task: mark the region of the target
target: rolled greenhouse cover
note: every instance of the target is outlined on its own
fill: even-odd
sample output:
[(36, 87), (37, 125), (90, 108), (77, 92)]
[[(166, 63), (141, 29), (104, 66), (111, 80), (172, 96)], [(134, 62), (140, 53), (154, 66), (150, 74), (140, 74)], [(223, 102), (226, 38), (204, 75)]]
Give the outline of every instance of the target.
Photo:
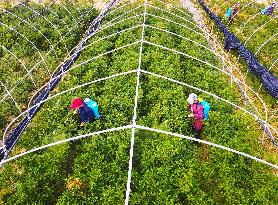
[[(58, 84), (61, 78), (65, 71), (69, 70), (70, 68), (76, 61), (79, 57), (81, 53), (83, 48), (88, 41), (90, 37), (94, 35), (103, 19), (105, 15), (116, 2), (116, 0), (111, 0), (107, 5), (102, 11), (98, 17), (91, 22), (89, 27), (86, 33), (86, 38), (82, 40), (82, 41), (72, 53), (70, 53), (70, 59), (65, 62), (61, 67), (53, 76), (50, 80), (49, 85), (45, 89), (38, 93), (37, 97), (32, 101), (31, 106), (27, 113), (27, 116), (12, 130), (4, 141), (3, 145), (0, 149), (0, 161), (6, 159), (9, 153), (13, 148), (20, 137), (22, 133), (32, 120), (35, 115), (40, 109), (44, 102), (48, 97), (50, 93)], [(0, 165), (1, 167), (1, 162)]]
[(224, 48), (227, 50), (238, 50), (238, 55), (244, 60), (245, 60), (248, 65), (248, 67), (252, 73), (259, 77), (267, 92), (274, 97), (278, 99), (278, 79), (274, 76), (262, 65), (259, 62), (255, 55), (245, 47), (233, 33), (229, 31), (226, 27), (216, 15), (212, 12), (209, 9), (202, 0), (198, 0), (198, 1), (205, 11), (209, 14), (210, 18), (214, 20), (218, 27), (220, 31), (224, 32), (225, 40), (225, 44)]

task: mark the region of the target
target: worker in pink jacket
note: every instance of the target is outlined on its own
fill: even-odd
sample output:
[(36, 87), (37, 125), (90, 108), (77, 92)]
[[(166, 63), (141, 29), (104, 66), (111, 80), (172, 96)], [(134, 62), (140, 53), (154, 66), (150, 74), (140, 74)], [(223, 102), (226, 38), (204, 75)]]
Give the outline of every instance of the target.
[(199, 103), (198, 98), (196, 94), (192, 93), (191, 93), (188, 98), (187, 101), (188, 101), (190, 105), (189, 106), (190, 111), (193, 112), (187, 117), (191, 117), (195, 120), (194, 121), (193, 125), (195, 134), (197, 139), (201, 139), (201, 134), (203, 123), (204, 113), (204, 109), (200, 102)]

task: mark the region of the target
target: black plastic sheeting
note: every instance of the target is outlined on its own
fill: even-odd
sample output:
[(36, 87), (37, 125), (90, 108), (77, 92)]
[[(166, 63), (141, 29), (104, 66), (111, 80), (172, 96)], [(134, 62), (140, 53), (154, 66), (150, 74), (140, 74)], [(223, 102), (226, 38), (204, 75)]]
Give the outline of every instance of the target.
[(209, 14), (210, 18), (214, 20), (218, 27), (220, 31), (224, 33), (225, 39), (225, 46), (224, 48), (229, 51), (231, 49), (233, 50), (237, 50), (239, 55), (242, 59), (246, 61), (251, 72), (260, 78), (262, 83), (269, 94), (278, 99), (278, 82), (277, 78), (270, 73), (263, 65), (261, 65), (255, 55), (246, 48), (233, 33), (229, 31), (226, 27), (214, 13), (209, 10), (209, 9), (202, 0), (198, 0), (198, 1), (205, 11)]
[[(219, 20), (217, 16), (208, 9), (205, 4), (202, 0), (198, 0), (198, 1), (204, 9), (216, 23), (218, 27), (221, 32), (224, 32), (225, 38), (225, 47), (223, 47), (227, 50), (233, 49), (233, 50), (237, 49), (239, 55), (242, 59), (246, 61), (251, 72), (259, 76), (263, 84), (268, 92), (275, 97), (278, 98), (278, 82), (276, 78), (263, 66), (259, 63), (255, 55), (242, 45), (236, 36), (227, 29), (223, 23)], [(270, 132), (268, 128), (260, 118), (256, 119), (259, 124), (270, 138), (276, 147), (278, 147), (278, 143)], [(237, 84), (247, 105), (248, 105), (250, 112), (255, 115), (255, 114), (247, 98), (246, 94), (239, 83), (238, 81)]]
[[(107, 6), (94, 21), (91, 22), (89, 28), (86, 33), (86, 38), (80, 43), (75, 51), (70, 54), (71, 58), (65, 62), (63, 66), (56, 72), (50, 80), (46, 89), (40, 92), (37, 96), (32, 102), (30, 108), (27, 113), (27, 115), (12, 131), (5, 140), (3, 147), (0, 148), (0, 161), (5, 160), (10, 152), (13, 148), (20, 137), (22, 133), (29, 124), (35, 115), (40, 109), (44, 102), (48, 97), (50, 93), (58, 84), (64, 72), (68, 70), (76, 61), (79, 57), (85, 44), (86, 44), (91, 36), (93, 36), (98, 29), (101, 22), (108, 10), (115, 4), (116, 0), (111, 0)], [(0, 162), (0, 166), (2, 165)]]

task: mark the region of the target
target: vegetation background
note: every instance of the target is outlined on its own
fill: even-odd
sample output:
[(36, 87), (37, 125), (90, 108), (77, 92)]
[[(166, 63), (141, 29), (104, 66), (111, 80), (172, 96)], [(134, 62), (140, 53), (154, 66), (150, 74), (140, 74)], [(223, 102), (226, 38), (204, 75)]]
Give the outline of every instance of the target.
[[(187, 140), (141, 129), (136, 129), (132, 176), (130, 204), (278, 204), (278, 184), (277, 171), (268, 166), (223, 150), (205, 145), (193, 145)], [(123, 204), (125, 197), (131, 134), (131, 130), (127, 129), (89, 137), (38, 151), (7, 163), (0, 171), (0, 204)], [(49, 79), (48, 69), (51, 74), (81, 38), (89, 23), (99, 12), (88, 4), (76, 2), (72, 3), (51, 4), (49, 9), (44, 12), (45, 6), (31, 3), (7, 8), (7, 10), (25, 19), (34, 14), (34, 10), (43, 13), (35, 18), (29, 19), (28, 23), (35, 26), (37, 30), (10, 14), (5, 13), (0, 16), (2, 24), (1, 31), (1, 81), (11, 89), (26, 73), (19, 60), (15, 59), (7, 50), (13, 52), (30, 69), (41, 59), (38, 49), (47, 62), (41, 64), (16, 87), (12, 94), (18, 106), (9, 98), (3, 98), (1, 105), (2, 129), (22, 110), (26, 110), (28, 101), (34, 92)], [(223, 67), (217, 57), (209, 50), (209, 46), (201, 28), (194, 24), (190, 13), (183, 8), (175, 9), (157, 1), (148, 1), (144, 39), (147, 43), (143, 43), (141, 69), (204, 89), (247, 109), (236, 84), (231, 84), (229, 76), (210, 66), (173, 51), (175, 50), (205, 61), (218, 68)], [(204, 124), (202, 139), (241, 151), (278, 165), (277, 150), (269, 148), (271, 141), (266, 142), (269, 146), (262, 146), (261, 141), (262, 131), (255, 119), (242, 111), (226, 103), (194, 89), (147, 73), (141, 73), (139, 91), (136, 124), (193, 137), (192, 121), (186, 117), (188, 115), (186, 99), (189, 93), (194, 92), (212, 104), (209, 119)], [(12, 153), (11, 156), (57, 141), (98, 131), (132, 124), (134, 104), (134, 97), (136, 93), (136, 71), (113, 78), (89, 84), (65, 93), (47, 101), (23, 134)], [(137, 1), (113, 10), (106, 16), (98, 33), (92, 38), (71, 71), (67, 73), (51, 95), (57, 94), (79, 85), (138, 68), (144, 8), (143, 1)], [(68, 109), (72, 99), (77, 96), (82, 98), (89, 97), (96, 100), (100, 107), (101, 119), (81, 129), (78, 117)], [(263, 93), (268, 107), (273, 105), (274, 99)], [(18, 35), (8, 28), (15, 26), (25, 37)], [(161, 30), (163, 29), (195, 41), (189, 41)], [(51, 49), (51, 44), (57, 44), (55, 51), (48, 53)], [(151, 43), (173, 49), (169, 50), (152, 45)], [(99, 55), (114, 49), (118, 51), (104, 55)], [(123, 14), (123, 21), (113, 20)], [(275, 50), (269, 49), (270, 55), (276, 55)], [(3, 85), (0, 92), (5, 96)], [(33, 46), (26, 38), (34, 43)]]

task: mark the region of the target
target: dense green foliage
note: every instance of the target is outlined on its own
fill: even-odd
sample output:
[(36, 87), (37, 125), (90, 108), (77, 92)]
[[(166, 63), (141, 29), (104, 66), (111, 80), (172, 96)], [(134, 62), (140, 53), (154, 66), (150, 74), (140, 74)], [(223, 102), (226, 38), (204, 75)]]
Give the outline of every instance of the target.
[[(88, 25), (89, 21), (96, 16), (96, 10), (85, 4), (81, 4), (76, 7), (76, 3), (73, 2), (65, 4), (53, 4), (47, 5), (31, 4), (23, 4), (4, 10), (0, 17), (1, 26), (0, 27), (0, 59), (0, 78), (1, 82), (0, 87), (1, 104), (0, 105), (1, 115), (5, 112), (4, 120), (0, 119), (0, 124), (1, 134), (3, 127), (22, 111), (26, 109), (27, 103), (34, 93), (34, 91), (38, 89), (47, 82), (52, 74), (61, 63), (71, 49), (77, 44)], [(17, 106), (11, 99), (3, 85), (4, 84), (11, 93), (17, 104)]]
[[(205, 1), (208, 6), (227, 26), (229, 30), (233, 32), (246, 47), (256, 55), (260, 63), (266, 67), (274, 76), (278, 77), (277, 60), (277, 54), (276, 50), (277, 40), (277, 31), (278, 33), (277, 24), (278, 22), (274, 11), (273, 15), (268, 16), (260, 14), (261, 10), (267, 5), (257, 3), (256, 1), (248, 2), (250, 1), (240, 1), (240, 9), (233, 22), (230, 24), (228, 18), (224, 16), (230, 6), (235, 5), (238, 1), (211, 0), (213, 1)], [(238, 58), (238, 61), (242, 67), (243, 74), (247, 76), (246, 80), (248, 84), (252, 86), (255, 91), (259, 90), (259, 93), (264, 96), (264, 99), (272, 104), (276, 103), (276, 99), (267, 94), (266, 90), (261, 88), (261, 83), (259, 78), (258, 78), (250, 72), (246, 63), (240, 58)], [(214, 26), (214, 30), (223, 40), (223, 46), (224, 42), (223, 34), (218, 32), (217, 26)], [(273, 110), (273, 106), (268, 108)], [(277, 109), (277, 105), (276, 108), (274, 106), (274, 110)]]
[[(262, 64), (269, 69), (272, 65), (274, 66), (269, 70), (276, 76), (278, 76), (277, 66), (277, 62), (273, 65), (273, 64), (277, 59), (278, 55), (276, 51), (277, 49), (278, 40), (275, 36), (277, 33), (277, 24), (278, 22), (274, 12), (274, 14), (269, 16), (261, 14), (260, 15), (260, 11), (266, 6), (263, 4), (259, 4), (255, 2), (245, 1), (240, 1), (240, 10), (233, 22), (229, 24), (228, 28), (239, 38), (242, 43), (246, 43), (247, 48), (255, 54), (261, 46), (266, 42), (266, 43), (260, 50), (256, 55)], [(207, 2), (209, 8), (214, 12), (226, 23), (228, 23), (228, 20), (225, 16), (226, 10), (239, 1), (231, 1), (227, 2), (223, 0), (217, 1), (211, 0), (213, 1)]]
[[(191, 144), (188, 140), (136, 128), (134, 151), (130, 204), (278, 204), (278, 180), (269, 167), (232, 153), (208, 146)], [(124, 130), (99, 135), (59, 145), (27, 155), (6, 164), (0, 172), (0, 203), (7, 204), (124, 204), (127, 178), (131, 130)], [(93, 83), (64, 93), (47, 101), (22, 136), (12, 155), (37, 147), (61, 140), (111, 128), (132, 124), (137, 72)], [(205, 124), (202, 135), (203, 139), (260, 157), (277, 164), (277, 159), (259, 146), (258, 139), (261, 133), (254, 119), (247, 115), (242, 118), (243, 112), (223, 102), (189, 87), (161, 78), (141, 73), (140, 80), (136, 123), (140, 125), (193, 137), (192, 122), (186, 116), (188, 115), (186, 98), (189, 93), (195, 92), (212, 104), (209, 120)], [(144, 6), (132, 11), (131, 9), (143, 4), (138, 2), (109, 13), (100, 30), (90, 41), (72, 70), (68, 72), (63, 80), (51, 94), (54, 95), (79, 85), (116, 74), (137, 69), (139, 61), (140, 42), (122, 49), (120, 47), (141, 40), (142, 26), (112, 36), (103, 41), (101, 38), (136, 25), (143, 25), (143, 15), (113, 25), (105, 29), (105, 24), (126, 11), (131, 11), (125, 17), (131, 17), (144, 12)], [(151, 45), (143, 42), (141, 69), (168, 77), (213, 93), (237, 104), (242, 103), (237, 87), (230, 84), (230, 79), (224, 74), (212, 67), (180, 54)], [(171, 48), (208, 62), (221, 69), (221, 65), (213, 53), (194, 43), (147, 26), (144, 33), (144, 40)], [(183, 16), (182, 19), (152, 7), (147, 6), (146, 24), (177, 33), (208, 47), (204, 37), (188, 29), (150, 15), (156, 15), (177, 21), (199, 32), (202, 30), (183, 19), (192, 20), (186, 11), (181, 12), (156, 2), (151, 4)], [(89, 97), (96, 100), (100, 106), (101, 119), (81, 128), (79, 118), (69, 110), (70, 101), (77, 96), (82, 98)], [(119, 49), (106, 55), (99, 55), (114, 49)]]

